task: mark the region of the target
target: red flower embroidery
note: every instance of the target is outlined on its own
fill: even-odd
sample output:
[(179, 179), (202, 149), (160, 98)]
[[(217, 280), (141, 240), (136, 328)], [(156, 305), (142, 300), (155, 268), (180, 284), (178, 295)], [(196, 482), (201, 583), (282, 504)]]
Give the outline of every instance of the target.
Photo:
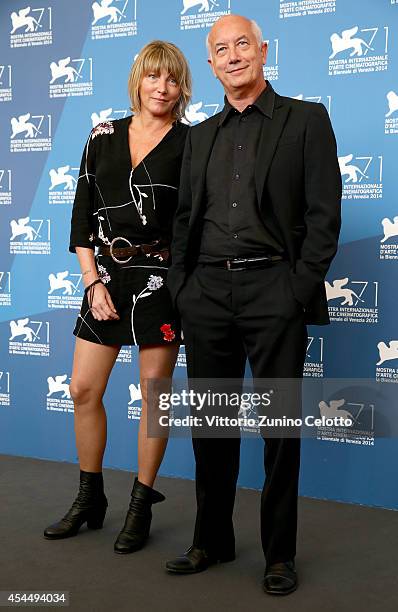
[(163, 340), (171, 342), (175, 339), (175, 332), (171, 329), (171, 325), (164, 323), (160, 328), (164, 336)]

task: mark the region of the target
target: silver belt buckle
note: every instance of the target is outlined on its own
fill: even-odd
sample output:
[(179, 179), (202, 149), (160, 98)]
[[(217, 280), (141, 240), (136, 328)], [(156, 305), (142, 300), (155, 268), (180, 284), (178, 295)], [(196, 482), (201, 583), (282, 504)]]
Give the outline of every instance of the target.
[(116, 262), (120, 264), (123, 264), (128, 262), (132, 259), (132, 255), (125, 260), (120, 260), (115, 257), (113, 253), (113, 250), (115, 241), (122, 241), (126, 242), (130, 247), (134, 246), (129, 242), (129, 240), (123, 237), (116, 237), (111, 241), (110, 248), (110, 255), (112, 259)]
[(246, 269), (243, 267), (237, 267), (231, 268), (231, 262), (235, 262), (244, 263), (248, 260), (246, 259), (241, 258), (237, 258), (233, 260), (227, 260), (227, 269), (231, 271), (238, 271)]

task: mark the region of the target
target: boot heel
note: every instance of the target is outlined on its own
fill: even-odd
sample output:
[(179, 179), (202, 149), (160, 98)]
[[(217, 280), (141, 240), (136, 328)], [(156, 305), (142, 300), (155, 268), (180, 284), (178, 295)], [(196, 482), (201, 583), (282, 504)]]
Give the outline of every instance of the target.
[(94, 513), (89, 517), (87, 519), (87, 528), (92, 530), (101, 529), (103, 526), (103, 524), (106, 512), (106, 507), (103, 511), (99, 512), (98, 511)]

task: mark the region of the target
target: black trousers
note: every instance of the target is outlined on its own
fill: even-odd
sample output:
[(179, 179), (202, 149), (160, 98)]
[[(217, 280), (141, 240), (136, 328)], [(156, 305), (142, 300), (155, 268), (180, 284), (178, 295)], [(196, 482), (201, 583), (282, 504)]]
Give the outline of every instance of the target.
[[(177, 298), (177, 305), (181, 315), (186, 350), (188, 379), (223, 378), (242, 380), (247, 356), (254, 378), (302, 378), (307, 342), (307, 335), (302, 307), (294, 298), (290, 282), (288, 262), (276, 262), (269, 269), (230, 271), (212, 266), (199, 264), (188, 278)], [(193, 544), (217, 555), (234, 553), (235, 543), (232, 517), (239, 469), (240, 438), (211, 438), (193, 437), (193, 446), (196, 462), (196, 478), (197, 512)], [(296, 552), (297, 504), (300, 457), (300, 438), (278, 438), (266, 437), (264, 452), (265, 482), (261, 497), (261, 539), (267, 564), (293, 559)], [(301, 411), (300, 400), (295, 397), (298, 415)]]

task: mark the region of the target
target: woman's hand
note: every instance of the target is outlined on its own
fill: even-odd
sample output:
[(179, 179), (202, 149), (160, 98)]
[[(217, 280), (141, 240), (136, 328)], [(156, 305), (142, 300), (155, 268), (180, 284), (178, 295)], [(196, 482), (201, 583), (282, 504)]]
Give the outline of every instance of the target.
[(115, 308), (108, 290), (102, 283), (97, 283), (89, 289), (89, 294), (88, 294), (90, 309), (95, 320), (119, 320), (120, 318)]

